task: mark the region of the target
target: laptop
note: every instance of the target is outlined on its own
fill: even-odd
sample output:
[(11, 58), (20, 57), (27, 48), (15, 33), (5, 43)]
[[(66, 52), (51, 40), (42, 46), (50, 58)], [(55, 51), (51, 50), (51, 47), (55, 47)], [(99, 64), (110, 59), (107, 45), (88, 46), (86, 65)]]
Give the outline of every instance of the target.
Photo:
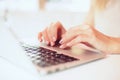
[(37, 45), (32, 45), (23, 41), (18, 37), (13, 29), (9, 27), (8, 29), (12, 34), (12, 35), (19, 43), (25, 53), (25, 55), (27, 55), (33, 64), (36, 68), (39, 73), (43, 75), (44, 74), (50, 74), (56, 72), (57, 72), (71, 68), (77, 66), (90, 62), (98, 60), (104, 58), (106, 56), (105, 53), (102, 52), (98, 50), (93, 50), (83, 49), (79, 49), (79, 54), (75, 54), (75, 53), (76, 52), (71, 49), (60, 49), (59, 46), (53, 46), (55, 47), (48, 46), (44, 43), (41, 43)]

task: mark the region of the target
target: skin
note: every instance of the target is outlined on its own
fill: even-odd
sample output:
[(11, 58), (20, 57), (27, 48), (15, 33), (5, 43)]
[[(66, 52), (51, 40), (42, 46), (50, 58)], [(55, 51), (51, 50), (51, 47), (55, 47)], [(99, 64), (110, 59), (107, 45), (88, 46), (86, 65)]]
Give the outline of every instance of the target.
[(54, 46), (56, 41), (62, 39), (62, 37), (66, 32), (65, 28), (64, 28), (60, 22), (55, 22), (57, 23), (51, 23), (49, 27), (48, 27), (44, 30), (38, 34), (38, 38), (41, 43), (43, 40), (47, 43), (45, 44), (47, 44), (51, 46)]
[[(41, 43), (44, 40), (48, 45), (53, 46), (55, 45), (56, 40), (60, 40), (59, 43), (61, 44), (60, 47), (60, 48), (65, 49), (65, 48), (74, 46), (79, 44), (82, 44), (88, 47), (100, 50), (101, 51), (108, 53), (120, 53), (120, 38), (111, 37), (106, 35), (105, 35), (94, 28), (94, 13), (95, 11), (93, 6), (91, 4), (91, 7), (85, 20), (82, 25), (80, 25), (73, 27), (66, 31), (62, 24), (60, 22), (52, 23), (51, 23), (49, 27), (48, 27), (44, 30), (38, 34), (38, 38)], [(80, 46), (82, 45), (78, 45)]]

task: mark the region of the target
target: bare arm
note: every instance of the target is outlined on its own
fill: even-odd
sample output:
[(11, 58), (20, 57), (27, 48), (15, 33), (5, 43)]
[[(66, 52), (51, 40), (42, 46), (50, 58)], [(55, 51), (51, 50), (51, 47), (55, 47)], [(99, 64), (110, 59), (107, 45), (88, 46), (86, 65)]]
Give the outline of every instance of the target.
[[(95, 18), (95, 7), (93, 3), (92, 1), (90, 9), (83, 23), (83, 25), (77, 26), (74, 28), (72, 28), (68, 31), (66, 33), (62, 40), (61, 40), (63, 45), (60, 47), (65, 48), (67, 46), (71, 47), (72, 46), (82, 42), (86, 42), (90, 44), (95, 47), (95, 48), (108, 53), (120, 53), (120, 38), (116, 38), (105, 35), (94, 28), (95, 27), (94, 23), (95, 19), (94, 16)], [(85, 27), (87, 28), (82, 28)], [(87, 23), (87, 27), (86, 25)], [(103, 27), (105, 27), (104, 25)], [(70, 35), (72, 36), (69, 36)]]
[[(109, 37), (108, 35), (108, 37), (110, 40), (111, 45), (110, 43), (109, 48), (105, 51), (112, 53), (120, 53), (120, 38)], [(82, 23), (87, 24), (93, 27), (94, 27), (94, 23), (95, 19), (94, 21), (95, 18), (94, 13), (95, 15), (94, 3), (93, 5), (93, 0), (91, 0), (91, 6), (87, 15), (84, 22)]]
[[(83, 42), (91, 44), (93, 47), (102, 51), (109, 53), (120, 53), (120, 38), (116, 38), (108, 36), (105, 35), (94, 28), (94, 24), (95, 18), (94, 18), (95, 16), (94, 15), (95, 11), (93, 3), (92, 3), (89, 11), (83, 23), (83, 25), (75, 26), (76, 27), (69, 29), (67, 32), (64, 28), (60, 22), (59, 22), (52, 24), (44, 30), (43, 31), (39, 33), (38, 38), (40, 41), (44, 40), (48, 45), (54, 46), (56, 41), (56, 40), (60, 39), (60, 42), (59, 43), (61, 44), (60, 48), (71, 47), (77, 44), (82, 44)], [(105, 27), (104, 25), (103, 27)], [(43, 39), (42, 38), (43, 35)], [(61, 34), (58, 34), (59, 33)]]

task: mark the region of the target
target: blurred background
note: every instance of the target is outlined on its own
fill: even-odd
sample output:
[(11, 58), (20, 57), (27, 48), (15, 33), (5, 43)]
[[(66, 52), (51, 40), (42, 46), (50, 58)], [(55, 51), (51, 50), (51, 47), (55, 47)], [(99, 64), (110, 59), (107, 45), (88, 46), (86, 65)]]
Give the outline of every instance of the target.
[(67, 11), (78, 12), (82, 12), (80, 11), (85, 12), (88, 10), (89, 6), (90, 0), (0, 0), (0, 10), (3, 10), (8, 9), (13, 11), (17, 10), (24, 11), (38, 11), (42, 10), (53, 11)]
[(90, 4), (90, 0), (0, 0), (0, 27), (1, 29), (2, 25), (6, 26), (10, 26), (14, 28), (19, 36), (23, 37), (27, 37), (36, 36), (38, 32), (42, 30), (52, 22), (58, 21), (62, 22), (63, 25), (67, 28), (71, 27), (72, 26), (79, 25), (83, 21), (86, 14), (89, 9)]

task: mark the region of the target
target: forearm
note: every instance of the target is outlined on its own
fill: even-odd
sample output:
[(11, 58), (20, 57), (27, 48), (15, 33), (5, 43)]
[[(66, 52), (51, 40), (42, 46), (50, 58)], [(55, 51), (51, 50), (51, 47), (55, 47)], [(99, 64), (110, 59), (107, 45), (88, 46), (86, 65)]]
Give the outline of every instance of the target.
[(108, 52), (112, 53), (113, 54), (120, 54), (120, 38), (111, 38), (111, 41), (110, 46), (108, 50)]
[[(119, 53), (120, 55), (120, 38), (115, 38), (107, 36), (108, 38), (106, 42), (110, 42), (109, 41), (111, 42), (107, 44), (108, 46), (107, 48), (103, 48), (106, 50), (103, 50), (109, 53), (116, 53), (114, 54)], [(91, 25), (89, 26), (94, 27), (95, 25), (94, 26), (95, 16), (95, 11), (94, 6), (92, 1), (90, 9), (83, 23), (84, 24)], [(105, 42), (103, 45), (106, 44)]]

